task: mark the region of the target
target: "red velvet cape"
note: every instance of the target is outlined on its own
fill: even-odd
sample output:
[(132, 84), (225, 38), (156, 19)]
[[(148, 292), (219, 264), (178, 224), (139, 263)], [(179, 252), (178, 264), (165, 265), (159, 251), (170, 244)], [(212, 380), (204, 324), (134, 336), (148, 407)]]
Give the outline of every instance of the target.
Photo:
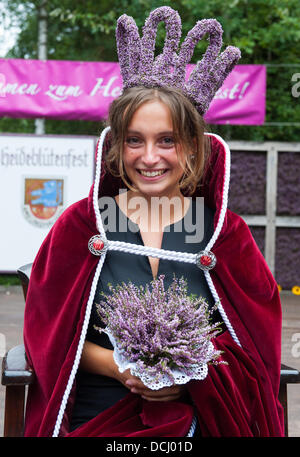
[[(221, 232), (212, 250), (217, 258), (217, 265), (211, 272), (211, 277), (224, 309), (239, 340), (241, 346), (234, 341), (228, 330), (214, 339), (215, 346), (224, 351), (223, 357), (229, 365), (209, 366), (208, 376), (202, 381), (191, 381), (187, 387), (194, 402), (202, 436), (216, 437), (283, 436), (283, 414), (278, 399), (280, 376), (281, 332), (281, 307), (277, 285), (245, 222), (237, 215), (227, 209)], [(24, 339), (27, 356), (36, 373), (37, 381), (29, 388), (25, 425), (25, 436), (52, 436), (58, 413), (74, 361), (83, 323), (86, 306), (99, 257), (94, 256), (88, 249), (88, 240), (98, 233), (92, 199), (93, 186), (89, 196), (67, 208), (49, 232), (34, 261), (25, 308)], [(132, 437), (137, 436), (168, 437), (186, 436), (194, 413), (191, 406), (176, 402), (157, 403), (144, 401), (130, 392), (125, 398), (72, 433), (67, 430), (76, 386), (75, 382), (67, 402), (58, 436)], [(212, 152), (201, 190), (207, 205), (215, 209), (215, 227), (220, 216), (223, 195), (226, 147), (221, 138), (211, 135)], [(98, 196), (115, 196), (123, 184), (104, 171), (103, 166)]]

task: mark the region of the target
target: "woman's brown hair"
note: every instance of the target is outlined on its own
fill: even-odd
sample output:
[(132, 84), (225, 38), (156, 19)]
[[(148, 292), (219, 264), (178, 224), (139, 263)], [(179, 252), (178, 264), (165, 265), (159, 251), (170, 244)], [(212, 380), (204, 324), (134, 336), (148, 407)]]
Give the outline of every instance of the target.
[(175, 139), (175, 143), (180, 144), (185, 155), (186, 161), (184, 168), (185, 170), (179, 184), (182, 191), (187, 195), (192, 195), (195, 191), (199, 183), (203, 173), (209, 151), (208, 142), (203, 134), (206, 129), (204, 120), (193, 105), (179, 90), (172, 88), (156, 88), (134, 87), (135, 88), (126, 89), (123, 94), (112, 102), (109, 112), (108, 123), (111, 129), (111, 147), (106, 156), (106, 165), (111, 174), (118, 177), (121, 177), (126, 186), (133, 190), (127, 178), (123, 165), (123, 149), (126, 138), (129, 125), (136, 110), (145, 103), (155, 100), (162, 101), (169, 109), (171, 114)]

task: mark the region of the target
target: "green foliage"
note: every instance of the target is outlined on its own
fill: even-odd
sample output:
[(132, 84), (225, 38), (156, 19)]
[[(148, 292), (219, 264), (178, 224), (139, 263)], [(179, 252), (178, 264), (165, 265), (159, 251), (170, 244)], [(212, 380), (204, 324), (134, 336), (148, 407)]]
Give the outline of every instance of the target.
[(9, 274), (11, 275), (0, 275), (0, 286), (4, 286), (6, 287), (18, 285), (21, 286), (20, 281), (17, 275), (13, 274)]
[[(58, 60), (117, 61), (114, 30), (117, 18), (124, 13), (134, 17), (140, 29), (151, 10), (162, 5), (170, 6), (179, 11), (183, 26), (183, 39), (196, 21), (205, 18), (215, 17), (222, 23), (224, 30), (224, 46), (230, 44), (238, 46), (242, 52), (241, 64), (267, 64), (267, 123), (297, 123), (300, 119), (300, 98), (291, 97), (292, 75), (300, 71), (299, 57), (300, 51), (300, 0), (215, 0), (211, 2), (196, 0), (175, 0), (165, 1), (149, 0), (115, 1), (101, 0), (101, 2), (92, 0), (47, 0), (48, 20), (48, 58)], [(4, 0), (6, 11), (19, 26), (21, 30), (16, 44), (7, 55), (8, 58), (37, 58), (38, 13), (40, 4), (46, 0)], [(212, 130), (228, 138), (246, 140), (255, 140), (299, 141), (298, 126), (219, 126), (211, 126)], [(101, 124), (75, 121), (70, 122), (46, 120), (46, 133), (98, 134)], [(8, 119), (4, 118), (0, 120), (0, 131), (33, 132), (33, 120)], [(165, 34), (163, 23), (158, 27), (157, 48), (158, 53), (162, 48)], [(205, 43), (201, 43), (196, 46), (193, 61), (199, 60), (205, 49)], [(285, 64), (299, 65), (294, 67)]]

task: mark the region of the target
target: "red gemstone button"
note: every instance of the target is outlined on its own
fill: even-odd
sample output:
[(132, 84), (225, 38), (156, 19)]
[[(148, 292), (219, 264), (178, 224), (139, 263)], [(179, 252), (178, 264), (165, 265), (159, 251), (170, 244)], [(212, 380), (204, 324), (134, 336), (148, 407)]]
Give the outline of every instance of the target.
[(100, 235), (95, 235), (90, 238), (90, 239), (88, 243), (88, 248), (91, 253), (96, 256), (102, 256), (106, 252), (108, 248), (108, 244), (106, 239), (102, 239)]
[(99, 251), (103, 249), (104, 245), (104, 242), (102, 240), (98, 239), (96, 240), (92, 243), (92, 245), (94, 249)]
[(196, 263), (199, 268), (204, 271), (206, 271), (210, 270), (215, 267), (216, 263), (217, 260), (215, 256), (212, 252), (208, 250), (200, 251), (196, 256)]
[(209, 266), (211, 264), (212, 260), (209, 256), (205, 255), (204, 255), (200, 257), (200, 263), (205, 266)]

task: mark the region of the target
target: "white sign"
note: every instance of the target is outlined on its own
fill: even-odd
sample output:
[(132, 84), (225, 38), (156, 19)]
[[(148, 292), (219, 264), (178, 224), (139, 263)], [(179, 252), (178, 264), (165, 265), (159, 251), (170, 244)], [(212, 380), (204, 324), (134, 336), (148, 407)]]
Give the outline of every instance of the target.
[(0, 272), (15, 272), (20, 266), (33, 262), (39, 248), (50, 229), (60, 215), (68, 206), (81, 199), (87, 197), (93, 180), (95, 149), (95, 137), (73, 137), (22, 135), (6, 134), (0, 136), (0, 215), (1, 219), (0, 234)]

